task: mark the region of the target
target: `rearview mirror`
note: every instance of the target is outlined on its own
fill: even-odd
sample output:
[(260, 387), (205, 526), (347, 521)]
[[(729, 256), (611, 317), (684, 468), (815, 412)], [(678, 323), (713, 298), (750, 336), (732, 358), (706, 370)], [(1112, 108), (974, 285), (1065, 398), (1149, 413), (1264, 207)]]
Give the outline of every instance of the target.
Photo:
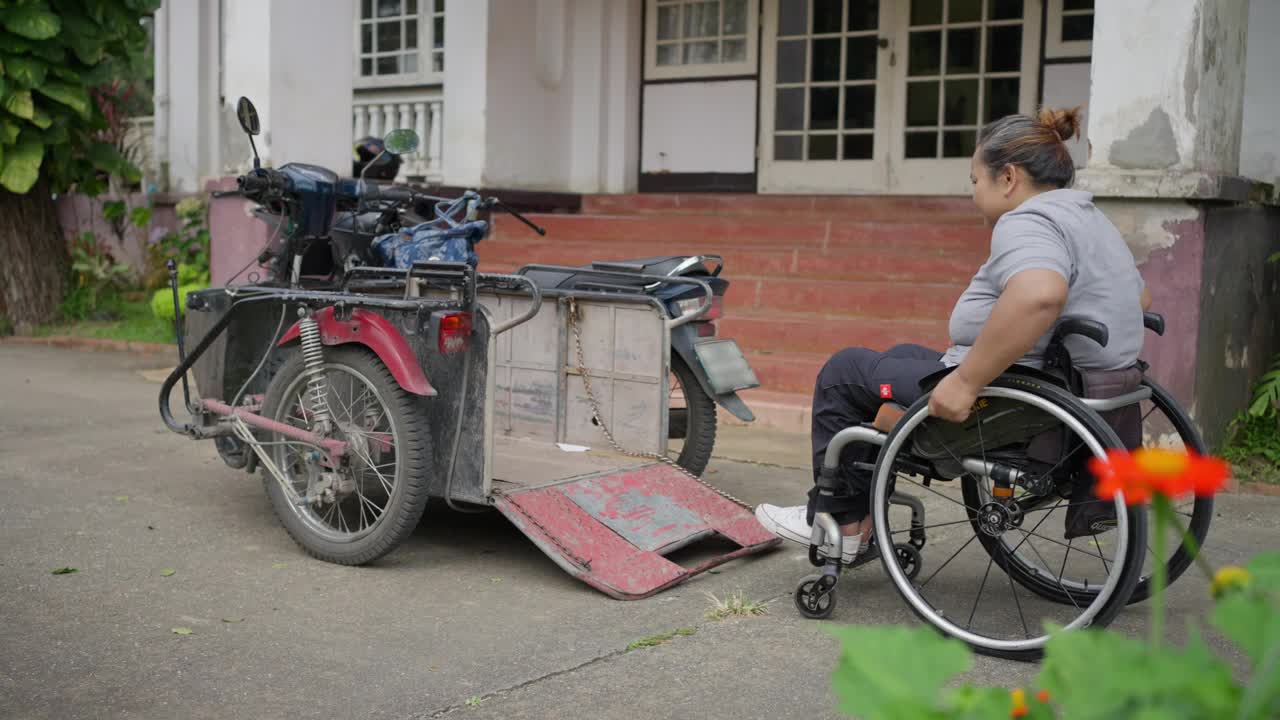
[(241, 97), (238, 102), (237, 107), (237, 117), (242, 128), (248, 135), (255, 136), (260, 134), (260, 120), (255, 107), (251, 101), (246, 97)]
[(404, 155), (412, 153), (419, 147), (419, 137), (416, 132), (410, 129), (398, 129), (387, 133), (383, 141), (386, 152), (397, 155)]

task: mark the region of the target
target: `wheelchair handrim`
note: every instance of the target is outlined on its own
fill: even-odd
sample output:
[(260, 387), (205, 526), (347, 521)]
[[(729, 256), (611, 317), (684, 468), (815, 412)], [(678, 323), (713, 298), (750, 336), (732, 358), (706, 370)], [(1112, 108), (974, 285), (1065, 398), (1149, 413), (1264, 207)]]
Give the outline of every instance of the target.
[[(914, 610), (931, 624), (953, 637), (975, 646), (997, 651), (1031, 651), (1041, 649), (1048, 639), (1048, 635), (1021, 640), (1003, 640), (979, 635), (955, 624), (934, 608), (919, 592), (896, 562), (885, 562), (884, 566), (901, 594)], [(895, 458), (912, 431), (928, 417), (927, 408), (920, 406), (919, 410), (902, 419), (881, 452), (876, 471), (872, 507), (875, 534), (881, 547), (893, 547), (893, 538), (888, 523), (888, 481), (894, 463), (885, 462), (885, 458)], [(1110, 599), (1128, 568), (1122, 560), (1128, 556), (1129, 528), (1122, 497), (1117, 496), (1118, 514), (1116, 532), (1119, 539), (1116, 556), (1119, 560), (1091, 604), (1063, 629), (1072, 630), (1088, 626)], [(1006, 388), (989, 387), (978, 393), (980, 397), (1004, 398), (1024, 402), (1046, 412), (1061, 421), (1084, 441), (1095, 456), (1103, 456), (1106, 451), (1092, 432), (1073, 416), (1046, 399), (1025, 391)]]

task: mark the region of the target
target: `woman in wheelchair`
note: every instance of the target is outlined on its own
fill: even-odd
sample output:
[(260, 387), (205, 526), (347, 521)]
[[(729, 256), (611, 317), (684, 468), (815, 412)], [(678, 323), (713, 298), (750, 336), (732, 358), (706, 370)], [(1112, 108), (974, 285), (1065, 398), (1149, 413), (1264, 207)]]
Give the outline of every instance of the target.
[(886, 432), (902, 409), (922, 397), (921, 381), (950, 368), (928, 396), (928, 415), (955, 424), (967, 420), (980, 392), (1014, 364), (1042, 368), (1054, 329), (1066, 318), (1101, 322), (1110, 332), (1105, 347), (1078, 337), (1067, 340), (1072, 366), (1082, 370), (1116, 370), (1134, 367), (1143, 345), (1143, 315), (1151, 300), (1123, 237), (1093, 203), (1091, 194), (1071, 189), (1075, 169), (1065, 141), (1080, 134), (1079, 110), (1042, 109), (1036, 117), (1015, 114), (982, 127), (970, 166), (974, 203), (993, 228), (990, 253), (954, 307), (948, 323), (952, 345), (944, 352), (913, 345), (900, 345), (883, 352), (854, 347), (835, 353), (819, 373), (814, 388), (811, 434), (815, 483), (806, 505), (780, 507), (763, 503), (755, 511), (760, 523), (782, 538), (809, 546), (816, 512), (831, 513), (843, 531), (842, 548), (823, 547), (826, 558), (839, 552), (845, 564), (870, 559), (872, 481), (878, 448), (865, 442), (848, 445), (840, 456), (838, 491), (820, 494), (817, 483), (829, 443), (840, 431), (872, 422)]

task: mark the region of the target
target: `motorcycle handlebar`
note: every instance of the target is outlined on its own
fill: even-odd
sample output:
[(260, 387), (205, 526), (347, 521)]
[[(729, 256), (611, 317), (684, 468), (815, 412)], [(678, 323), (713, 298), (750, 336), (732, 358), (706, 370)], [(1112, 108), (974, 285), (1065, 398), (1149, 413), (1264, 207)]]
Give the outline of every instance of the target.
[(237, 183), (240, 192), (249, 197), (281, 191), (285, 189), (286, 185), (284, 177), (276, 171), (268, 168), (259, 168), (239, 177)]

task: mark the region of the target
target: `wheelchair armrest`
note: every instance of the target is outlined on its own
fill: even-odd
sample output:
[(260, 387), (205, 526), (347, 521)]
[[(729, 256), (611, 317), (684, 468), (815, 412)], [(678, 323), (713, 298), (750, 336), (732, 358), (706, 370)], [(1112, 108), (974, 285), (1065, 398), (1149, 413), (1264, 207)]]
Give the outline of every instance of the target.
[(1152, 312), (1144, 312), (1144, 326), (1158, 335), (1163, 336), (1165, 329), (1165, 319), (1161, 314)]
[(1060, 323), (1054, 333), (1053, 340), (1058, 341), (1070, 335), (1079, 335), (1092, 340), (1100, 346), (1106, 347), (1109, 339), (1109, 332), (1106, 326), (1096, 321), (1076, 318), (1071, 318)]

